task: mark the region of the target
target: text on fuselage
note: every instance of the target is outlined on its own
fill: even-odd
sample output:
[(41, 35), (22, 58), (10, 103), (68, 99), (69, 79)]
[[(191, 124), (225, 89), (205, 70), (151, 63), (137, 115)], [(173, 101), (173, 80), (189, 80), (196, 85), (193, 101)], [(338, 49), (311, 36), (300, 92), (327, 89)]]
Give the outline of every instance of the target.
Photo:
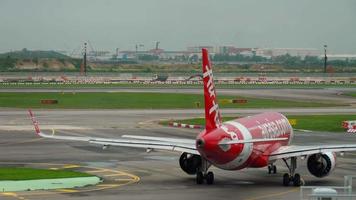
[(265, 138), (276, 138), (286, 134), (290, 132), (290, 125), (287, 119), (280, 119), (278, 120), (273, 121), (258, 125), (258, 128), (261, 129), (262, 137)]

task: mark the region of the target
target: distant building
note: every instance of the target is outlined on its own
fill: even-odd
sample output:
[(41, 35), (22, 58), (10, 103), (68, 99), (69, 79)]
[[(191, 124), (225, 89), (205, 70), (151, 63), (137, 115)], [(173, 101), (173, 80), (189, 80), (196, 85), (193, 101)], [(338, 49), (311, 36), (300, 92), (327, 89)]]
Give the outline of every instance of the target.
[(231, 56), (239, 54), (252, 55), (252, 48), (238, 48), (234, 46), (218, 46), (214, 48), (214, 52), (212, 52), (218, 54), (231, 55)]
[(306, 56), (319, 56), (320, 54), (320, 50), (311, 48), (258, 48), (254, 50), (256, 56), (260, 56), (269, 58), (279, 56), (288, 54), (292, 56), (298, 56), (302, 58), (303, 58)]
[(191, 47), (187, 47), (187, 50), (188, 52), (197, 53), (201, 52), (201, 49), (205, 48), (206, 49), (210, 52), (208, 53), (216, 53), (215, 50), (216, 49), (212, 46), (193, 46)]
[(110, 60), (112, 58), (113, 54), (109, 51), (89, 51), (87, 55), (89, 61), (90, 60), (102, 60), (100, 61)]
[[(356, 60), (356, 55), (354, 54), (328, 54), (327, 56), (328, 60)], [(322, 59), (324, 58), (324, 55), (320, 55), (319, 58)]]

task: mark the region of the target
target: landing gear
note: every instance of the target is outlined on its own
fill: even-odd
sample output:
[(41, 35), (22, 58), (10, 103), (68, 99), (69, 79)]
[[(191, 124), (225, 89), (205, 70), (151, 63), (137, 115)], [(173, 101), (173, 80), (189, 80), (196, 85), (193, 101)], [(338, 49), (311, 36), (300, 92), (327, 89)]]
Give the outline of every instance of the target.
[(207, 171), (210, 166), (210, 165), (206, 160), (202, 160), (202, 165), (198, 170), (197, 174), (196, 175), (196, 183), (200, 185), (201, 183), (202, 185), (205, 179), (207, 181), (205, 182), (209, 185), (212, 185), (214, 182), (214, 176), (213, 172), (209, 172)]
[(298, 173), (294, 175), (293, 181), (293, 185), (298, 187), (301, 186), (301, 177)]
[(283, 176), (283, 185), (285, 186), (289, 186), (290, 180), (290, 175), (287, 173), (286, 172)]
[(204, 180), (204, 176), (202, 172), (197, 172), (196, 177), (196, 183), (200, 185), (201, 184), (202, 184)]
[(268, 174), (273, 174), (271, 173), (276, 174), (277, 172), (277, 168), (274, 164), (270, 164), (268, 167)]
[(210, 185), (214, 183), (214, 176), (213, 172), (208, 172), (206, 176), (206, 180), (208, 185)]
[(300, 174), (296, 173), (295, 172), (297, 165), (297, 157), (291, 157), (290, 163), (289, 165), (286, 159), (283, 159), (283, 160), (287, 166), (289, 170), (289, 174), (287, 173), (286, 172), (283, 176), (283, 185), (285, 186), (289, 186), (290, 182), (292, 182), (294, 186), (301, 186), (302, 183)]
[(196, 176), (196, 182), (198, 185), (203, 184), (204, 180), (206, 180), (206, 182), (208, 185), (212, 185), (214, 182), (214, 176), (213, 172), (208, 172), (205, 174), (201, 173), (203, 172), (198, 172)]

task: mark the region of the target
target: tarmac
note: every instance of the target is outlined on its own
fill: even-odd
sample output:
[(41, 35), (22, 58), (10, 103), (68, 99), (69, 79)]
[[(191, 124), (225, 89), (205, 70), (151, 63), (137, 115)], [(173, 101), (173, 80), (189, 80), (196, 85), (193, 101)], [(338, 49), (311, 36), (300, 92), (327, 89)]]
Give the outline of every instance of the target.
[[(178, 161), (180, 154), (176, 152), (162, 151), (155, 151), (148, 153), (142, 149), (113, 147), (105, 150), (98, 146), (77, 142), (60, 141), (38, 138), (34, 132), (26, 110), (18, 109), (0, 109), (0, 165), (5, 166), (23, 166), (47, 168), (61, 168), (70, 169), (92, 173), (104, 179), (99, 185), (92, 187), (44, 191), (33, 191), (10, 193), (0, 193), (0, 199), (44, 200), (61, 199), (87, 200), (106, 199), (110, 200), (125, 199), (135, 200), (150, 199), (202, 199), (206, 200), (215, 199), (239, 199), (243, 200), (262, 199), (299, 199), (299, 188), (282, 186), (282, 174), (288, 171), (283, 162), (277, 162), (278, 174), (267, 174), (267, 168), (255, 169), (246, 169), (239, 171), (225, 171), (212, 167), (211, 171), (215, 173), (216, 181), (214, 185), (196, 185), (194, 176), (187, 175), (180, 169)], [(198, 117), (203, 115), (203, 110), (33, 110), (45, 132), (51, 132), (53, 127), (57, 135), (71, 135), (94, 136), (109, 138), (117, 138), (125, 134), (189, 138), (195, 138), (199, 130), (165, 127), (158, 125), (157, 121), (161, 119)], [(355, 174), (356, 160), (356, 153), (348, 153), (344, 157), (338, 156), (337, 166), (334, 172), (328, 177), (321, 179), (311, 176), (305, 167), (306, 161), (297, 160), (300, 165), (296, 171), (302, 175), (306, 185), (335, 185), (339, 186), (343, 185), (343, 176)], [(356, 135), (348, 133), (328, 133), (304, 132), (296, 131), (292, 144), (348, 144), (356, 142)], [(356, 113), (355, 108), (347, 108), (287, 109), (273, 109), (286, 114), (343, 113)], [(222, 111), (222, 115), (247, 115), (267, 111), (259, 109), (227, 109)]]

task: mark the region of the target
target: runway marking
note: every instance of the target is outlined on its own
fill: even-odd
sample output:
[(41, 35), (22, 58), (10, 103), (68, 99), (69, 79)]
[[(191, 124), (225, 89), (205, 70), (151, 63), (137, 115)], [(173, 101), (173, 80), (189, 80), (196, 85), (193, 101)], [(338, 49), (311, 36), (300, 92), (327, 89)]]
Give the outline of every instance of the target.
[(78, 190), (68, 189), (57, 189), (57, 191), (68, 193), (71, 193), (78, 192)]
[(277, 193), (273, 193), (265, 195), (255, 197), (244, 199), (247, 200), (256, 200), (263, 199), (267, 198), (280, 196), (283, 195), (290, 193), (295, 192), (299, 190), (299, 186), (298, 188), (291, 189), (286, 191)]
[(78, 168), (81, 166), (78, 165), (67, 165), (61, 168), (66, 169)]
[(16, 193), (8, 192), (3, 192), (5, 193), (0, 193), (5, 196), (10, 196), (15, 197), (18, 195)]
[(115, 187), (120, 185), (118, 184), (100, 184), (96, 186), (100, 187)]
[(10, 197), (21, 200), (27, 200), (25, 197), (19, 196), (15, 193), (11, 192), (3, 192), (5, 193), (0, 193), (0, 195), (1, 195), (5, 196)]
[(116, 181), (132, 181), (132, 179), (113, 179)]
[(121, 174), (117, 173), (119, 174), (113, 174), (103, 175), (106, 177), (110, 177), (121, 176), (125, 176), (125, 174)]
[(110, 171), (107, 169), (101, 169), (99, 170), (92, 170), (86, 171), (84, 172), (91, 173), (98, 173)]

